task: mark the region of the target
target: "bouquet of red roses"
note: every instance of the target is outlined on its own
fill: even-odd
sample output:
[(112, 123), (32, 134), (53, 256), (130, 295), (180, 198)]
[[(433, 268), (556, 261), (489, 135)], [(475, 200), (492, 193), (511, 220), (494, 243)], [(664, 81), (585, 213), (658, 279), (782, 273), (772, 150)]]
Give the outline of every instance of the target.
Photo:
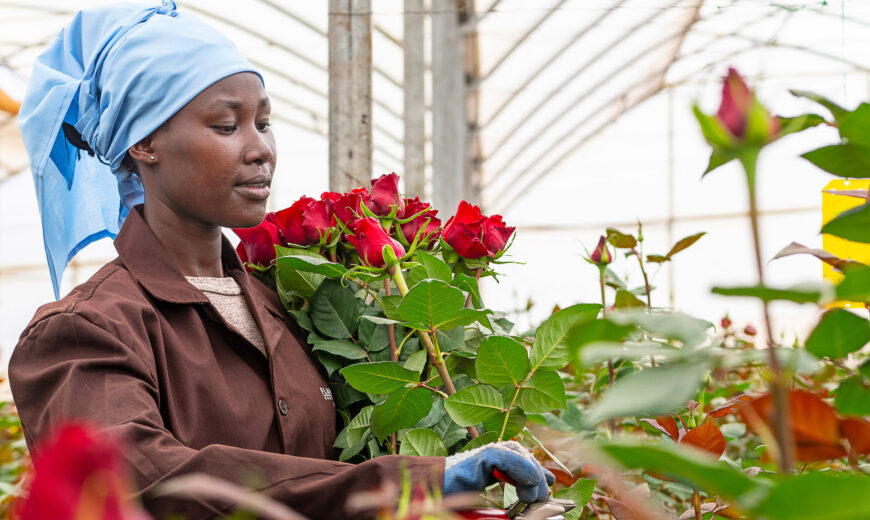
[(398, 174), (392, 173), (373, 180), (370, 189), (360, 188), (347, 193), (326, 192), (318, 199), (302, 197), (287, 209), (268, 214), (258, 227), (234, 230), (242, 240), (237, 251), (250, 270), (274, 286), (285, 308), (308, 334), (307, 340), (328, 374), (335, 402), (346, 423), (336, 442), (342, 460), (371, 458), (385, 453), (440, 455), (515, 436), (524, 430), (527, 412), (541, 413), (564, 407), (565, 387), (555, 370), (568, 364), (568, 355), (560, 334), (579, 321), (596, 317), (600, 305), (578, 305), (558, 312), (540, 327), (535, 341), (511, 335), (512, 324), (502, 314), (483, 307), (477, 282), (483, 276), (491, 276), (515, 233), (498, 215), (484, 216), (478, 207), (463, 201), (444, 225), (432, 205), (400, 194)]

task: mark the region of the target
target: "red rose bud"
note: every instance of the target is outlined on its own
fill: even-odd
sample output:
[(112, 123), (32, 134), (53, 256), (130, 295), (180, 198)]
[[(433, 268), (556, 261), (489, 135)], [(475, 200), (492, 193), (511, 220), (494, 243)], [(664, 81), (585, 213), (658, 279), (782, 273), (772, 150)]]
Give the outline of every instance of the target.
[(740, 138), (744, 136), (748, 119), (748, 115), (754, 99), (752, 92), (738, 72), (734, 68), (729, 68), (728, 73), (723, 83), (722, 100), (717, 115), (725, 126), (735, 137)]
[(151, 518), (129, 499), (132, 491), (124, 466), (124, 459), (117, 443), (107, 435), (84, 425), (67, 425), (58, 431), (37, 450), (33, 463), (34, 472), (28, 494), (17, 506), (17, 517), (24, 519), (60, 520), (82, 518), (97, 520), (143, 520)]
[(744, 329), (743, 333), (749, 336), (754, 336), (757, 334), (757, 330), (751, 325), (747, 325)]
[[(754, 94), (737, 71), (730, 67), (723, 83), (722, 99), (716, 115), (728, 131), (739, 141), (746, 139), (755, 140), (760, 139), (767, 143), (776, 139), (780, 131), (780, 121), (778, 117), (771, 117), (764, 108), (757, 101)], [(752, 111), (761, 111), (767, 120), (767, 128), (756, 130), (753, 134), (763, 131), (763, 135), (747, 136), (747, 132)]]
[(268, 214), (262, 223), (257, 226), (250, 228), (237, 228), (233, 230), (241, 240), (236, 249), (240, 259), (244, 262), (256, 265), (269, 266), (276, 256), (274, 245), (283, 245), (278, 226), (269, 218), (275, 214)]
[(328, 241), (332, 235), (332, 228), (336, 226), (336, 222), (333, 213), (334, 202), (328, 198), (317, 201), (310, 202), (303, 212), (302, 217), (302, 226), (304, 231), (307, 244), (315, 244), (320, 242), (323, 237)]
[(393, 208), (397, 208), (397, 214), (403, 212), (405, 204), (404, 198), (400, 196), (398, 187), (399, 177), (396, 173), (392, 173), (380, 177), (372, 181), (371, 194), (371, 199), (367, 205), (372, 212), (380, 216), (387, 216), (392, 212)]
[[(405, 199), (404, 210), (400, 215), (396, 215), (401, 219), (407, 219), (419, 213), (421, 214), (410, 221), (400, 225), (401, 232), (406, 241), (411, 244), (423, 226), (426, 226), (422, 233), (421, 239), (425, 239), (433, 243), (437, 240), (439, 230), (441, 222), (436, 216), (438, 211), (431, 208), (430, 203), (425, 203), (420, 201), (418, 196), (413, 199)], [(425, 222), (429, 220), (428, 224)]]
[(510, 237), (514, 233), (515, 227), (507, 227), (503, 221), (501, 215), (494, 215), (487, 218), (484, 222), (482, 228), (482, 241), (492, 257), (493, 256), (504, 250)]
[(315, 242), (308, 238), (304, 225), (304, 216), (306, 209), (315, 199), (304, 196), (295, 202), (290, 207), (269, 215), (267, 215), (267, 219), (273, 222), (278, 228), (285, 242), (289, 244), (294, 244), (302, 246), (310, 245)]
[(355, 229), (355, 222), (363, 217), (361, 206), (368, 203), (370, 196), (366, 188), (359, 188), (347, 193), (343, 194), (333, 203), (333, 214), (336, 219), (339, 220), (352, 231)]
[(590, 261), (600, 266), (610, 264), (613, 258), (606, 244), (606, 237), (601, 236), (598, 244), (590, 257)]
[(354, 246), (365, 264), (374, 267), (385, 267), (385, 261), (383, 250), (385, 246), (391, 249), (397, 259), (405, 255), (405, 250), (401, 244), (390, 236), (383, 228), (378, 220), (374, 218), (365, 218), (357, 221), (355, 234), (347, 236), (347, 240)]
[(726, 316), (721, 319), (721, 326), (723, 329), (727, 329), (732, 325), (732, 321)]

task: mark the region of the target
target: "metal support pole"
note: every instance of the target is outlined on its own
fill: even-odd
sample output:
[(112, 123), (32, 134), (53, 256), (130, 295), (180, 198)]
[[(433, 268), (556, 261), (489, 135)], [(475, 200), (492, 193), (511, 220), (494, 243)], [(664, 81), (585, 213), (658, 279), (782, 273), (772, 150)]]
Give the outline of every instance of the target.
[(426, 198), (425, 187), (425, 115), (426, 111), (425, 94), (424, 18), (424, 0), (404, 0), (404, 99), (404, 166), (405, 194)]
[(466, 35), (463, 27), (473, 21), (473, 0), (432, 0), (432, 121), (433, 204), (449, 215), (457, 207), (460, 200), (469, 199), (476, 201), (476, 191), (471, 188), (478, 183), (472, 181), (473, 160), (477, 152), (470, 139), (469, 121), (476, 121), (476, 93), (469, 88), (469, 84), (476, 79), (479, 72), (476, 48), (477, 42), (476, 31)]
[(372, 69), (371, 0), (329, 0), (328, 40), (329, 41), (329, 188), (334, 191), (346, 191), (367, 184), (372, 174)]

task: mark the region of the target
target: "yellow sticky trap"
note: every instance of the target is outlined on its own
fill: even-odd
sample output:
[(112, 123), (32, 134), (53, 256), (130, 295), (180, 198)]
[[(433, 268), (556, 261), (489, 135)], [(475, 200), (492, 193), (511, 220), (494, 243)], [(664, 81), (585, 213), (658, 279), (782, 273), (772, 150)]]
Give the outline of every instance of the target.
[[(828, 193), (828, 191), (862, 191), (867, 192), (870, 188), (870, 179), (836, 179), (829, 182), (824, 188), (822, 196), (822, 226), (841, 213), (865, 203), (866, 199), (849, 195)], [(855, 242), (831, 235), (823, 234), (822, 249), (842, 259), (850, 259), (870, 266), (870, 244)], [(823, 278), (837, 284), (843, 279), (843, 274), (827, 264), (823, 263)], [(850, 308), (865, 307), (864, 303), (858, 302), (838, 301), (830, 306), (834, 306)]]

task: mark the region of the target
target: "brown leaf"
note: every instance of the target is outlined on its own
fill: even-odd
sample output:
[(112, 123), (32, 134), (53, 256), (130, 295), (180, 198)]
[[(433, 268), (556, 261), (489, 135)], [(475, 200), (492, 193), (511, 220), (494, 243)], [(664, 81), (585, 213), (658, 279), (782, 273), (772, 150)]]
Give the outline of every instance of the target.
[(678, 241), (671, 249), (666, 256), (669, 260), (674, 255), (679, 252), (686, 249), (692, 245), (704, 235), (707, 233), (705, 232), (701, 232), (683, 238)]
[(644, 418), (640, 419), (659, 431), (669, 436), (674, 442), (678, 442), (680, 436), (679, 433), (679, 429), (676, 422), (672, 416), (659, 416), (654, 419)]
[(703, 424), (687, 432), (681, 441), (681, 445), (692, 445), (713, 455), (718, 459), (724, 452), (726, 448), (726, 442), (721, 430), (717, 427), (712, 419), (707, 419)]
[(631, 249), (637, 246), (637, 239), (632, 235), (623, 233), (615, 228), (606, 228), (607, 240), (612, 246), (619, 248)]
[(605, 497), (604, 499), (608, 506), (612, 515), (615, 520), (642, 520), (643, 517), (634, 510), (629, 504), (613, 498)]
[(870, 454), (870, 424), (867, 420), (854, 418), (845, 418), (840, 423), (840, 432), (844, 438), (848, 439), (852, 452), (858, 454)]
[(796, 242), (792, 242), (773, 257), (773, 260), (798, 254), (808, 254), (813, 256), (839, 270), (842, 270), (845, 266), (856, 265), (860, 266), (864, 264), (848, 259), (842, 259), (822, 249), (813, 249)]
[[(834, 409), (817, 395), (805, 390), (792, 390), (790, 394), (791, 420), (791, 426), (796, 442), (814, 442), (835, 445), (840, 442), (839, 425)], [(747, 414), (747, 407), (752, 409), (757, 417), (764, 421), (768, 429), (773, 432), (773, 399), (771, 394), (767, 393), (755, 398), (740, 409), (740, 414), (745, 423), (754, 429), (752, 414)]]
[(744, 394), (738, 394), (727, 401), (718, 407), (710, 411), (707, 415), (709, 417), (720, 418), (736, 412), (738, 408), (753, 398), (751, 396)]
[(859, 198), (866, 200), (870, 200), (870, 191), (866, 190), (825, 190), (822, 192), (834, 195), (847, 196)]
[(653, 263), (662, 263), (666, 262), (670, 260), (671, 259), (666, 256), (660, 255), (647, 255), (647, 261)]
[(813, 461), (820, 461), (836, 459), (843, 457), (847, 455), (845, 448), (839, 444), (835, 444), (806, 441), (800, 441), (796, 443), (796, 459), (802, 461), (808, 462)]
[(545, 461), (543, 464), (544, 468), (552, 472), (556, 478), (556, 482), (564, 485), (568, 487), (572, 486), (580, 477), (571, 475), (555, 464), (549, 461)]

